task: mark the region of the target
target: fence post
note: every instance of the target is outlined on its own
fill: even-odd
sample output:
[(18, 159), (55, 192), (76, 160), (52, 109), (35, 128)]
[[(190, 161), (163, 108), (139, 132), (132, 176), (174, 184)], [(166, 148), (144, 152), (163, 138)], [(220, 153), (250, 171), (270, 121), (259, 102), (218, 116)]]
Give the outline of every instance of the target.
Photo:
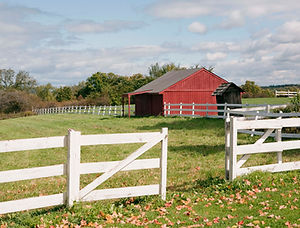
[(163, 138), (161, 144), (161, 152), (160, 167), (161, 171), (160, 186), (160, 193), (162, 200), (166, 200), (166, 194), (167, 176), (167, 155), (168, 147), (167, 149), (168, 141), (168, 128), (162, 128), (162, 129), (161, 133), (163, 134)]
[[(258, 120), (259, 111), (256, 111), (255, 120)], [(255, 132), (255, 129), (250, 130), (253, 132)], [(252, 137), (255, 135), (253, 134), (249, 135)]]
[(164, 117), (166, 117), (166, 102), (164, 102)]
[(75, 201), (79, 200), (80, 180), (80, 140), (81, 132), (77, 131), (72, 130), (74, 129), (69, 129), (68, 134), (68, 150), (67, 171), (67, 195), (66, 200), (67, 206), (71, 207)]
[(225, 120), (225, 177), (228, 181), (229, 179), (229, 173), (230, 161), (229, 157), (230, 153), (230, 119), (229, 112)]
[(237, 175), (237, 156), (236, 152), (237, 144), (237, 128), (236, 126), (237, 120), (235, 117), (231, 117), (230, 122), (230, 152), (229, 159), (230, 157), (229, 175), (229, 180), (231, 181), (235, 179)]
[(195, 113), (195, 106), (193, 101), (192, 106), (192, 117), (194, 117)]
[[(224, 107), (223, 112), (224, 110), (223, 115), (223, 119), (227, 118), (226, 117), (227, 104), (226, 101)], [(218, 107), (218, 106), (217, 105), (217, 107)]]
[[(275, 131), (275, 138), (276, 142), (281, 142), (282, 140), (282, 129), (278, 129), (276, 130)], [(278, 151), (280, 152), (277, 152), (277, 160), (278, 164), (281, 164), (282, 162), (282, 151)], [(280, 119), (282, 118), (281, 116), (276, 119)], [(282, 111), (279, 112), (282, 113)]]
[(208, 103), (206, 103), (206, 118), (208, 115)]
[(179, 115), (182, 116), (182, 102), (180, 102), (180, 111)]
[(103, 113), (102, 113), (104, 117), (106, 110), (106, 105), (104, 105), (103, 108)]
[(171, 106), (169, 101), (168, 110), (168, 114), (170, 117), (171, 111)]
[(270, 105), (268, 104), (266, 104), (266, 113), (269, 113), (270, 111)]

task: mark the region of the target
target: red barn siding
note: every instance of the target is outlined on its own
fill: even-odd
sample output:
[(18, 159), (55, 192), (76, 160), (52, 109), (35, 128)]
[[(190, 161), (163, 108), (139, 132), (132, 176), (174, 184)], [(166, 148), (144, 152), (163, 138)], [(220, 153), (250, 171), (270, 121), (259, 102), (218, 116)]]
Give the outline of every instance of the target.
[(221, 83), (226, 83), (227, 81), (219, 77), (212, 73), (205, 70), (201, 70), (197, 72), (182, 80), (171, 86), (165, 90), (163, 91), (176, 91), (181, 90), (179, 91), (186, 90), (192, 91), (195, 90), (200, 90), (209, 91), (213, 92)]
[[(166, 103), (177, 104), (181, 103), (190, 104), (194, 103), (197, 104), (206, 104), (204, 103), (216, 104), (216, 97), (211, 94), (223, 83), (227, 83), (227, 81), (208, 71), (203, 68), (182, 79), (172, 85), (171, 82), (169, 87), (159, 92), (151, 93), (151, 87), (146, 89), (143, 91), (138, 91), (138, 93), (145, 92), (141, 94), (132, 94), (135, 95), (136, 113), (137, 116), (158, 115), (163, 114), (163, 108), (164, 102)], [(195, 114), (205, 115), (205, 113), (196, 113)], [(183, 112), (183, 114), (190, 114), (192, 113)], [(172, 107), (175, 108), (180, 108), (178, 107)]]
[[(193, 103), (198, 104), (205, 104), (207, 103), (212, 104), (216, 104), (216, 97), (211, 95), (220, 84), (228, 82), (227, 81), (217, 76), (210, 72), (206, 71), (199, 71), (195, 73), (173, 85), (161, 92), (163, 95), (163, 102), (167, 103), (176, 104), (180, 103), (191, 104)], [(203, 111), (200, 115), (206, 115)], [(190, 113), (182, 112), (185, 114), (192, 114)], [(213, 114), (212, 112), (208, 114)]]

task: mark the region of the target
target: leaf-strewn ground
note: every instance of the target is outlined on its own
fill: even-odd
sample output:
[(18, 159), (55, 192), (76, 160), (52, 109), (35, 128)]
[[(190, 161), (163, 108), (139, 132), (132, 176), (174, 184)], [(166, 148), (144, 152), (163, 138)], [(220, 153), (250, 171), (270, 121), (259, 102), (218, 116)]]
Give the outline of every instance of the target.
[[(300, 227), (300, 183), (300, 171), (273, 174), (256, 172), (250, 175), (241, 177), (232, 182), (224, 181), (224, 121), (212, 119), (166, 118), (103, 118), (98, 116), (84, 115), (49, 115), (5, 120), (0, 121), (0, 140), (24, 138), (66, 135), (68, 127), (80, 131), (84, 134), (91, 134), (137, 132), (160, 131), (162, 127), (169, 127), (168, 178), (167, 201), (162, 201), (158, 196), (142, 197), (84, 203), (77, 203), (71, 209), (62, 206), (9, 214), (0, 216), (0, 224), (4, 227), (96, 227), (105, 226), (109, 227), (132, 226), (164, 227), (199, 227), (203, 226), (238, 227)], [(29, 197), (59, 193), (65, 191), (65, 176), (0, 184), (0, 201), (4, 201)], [(66, 149), (57, 149), (6, 153), (0, 154), (0, 170), (6, 170), (66, 163)], [(96, 146), (82, 147), (81, 162), (107, 161), (123, 159), (141, 145), (139, 144), (132, 145)], [(99, 188), (119, 187), (159, 183), (159, 170), (143, 170), (139, 171), (122, 172), (103, 184)], [(276, 161), (276, 154), (254, 155), (248, 164), (264, 164)], [(300, 150), (284, 152), (284, 161), (295, 161), (300, 159)], [(146, 158), (159, 156), (160, 146), (158, 145), (142, 156)], [(98, 175), (81, 175), (81, 188), (93, 180)], [(239, 143), (253, 142), (254, 139), (246, 135), (240, 135)]]

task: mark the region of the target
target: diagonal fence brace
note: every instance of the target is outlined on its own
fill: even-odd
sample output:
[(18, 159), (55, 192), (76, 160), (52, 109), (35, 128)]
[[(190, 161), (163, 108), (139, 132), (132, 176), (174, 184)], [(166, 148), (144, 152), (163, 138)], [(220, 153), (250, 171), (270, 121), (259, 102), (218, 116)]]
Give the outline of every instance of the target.
[(97, 178), (85, 187), (79, 191), (79, 198), (81, 199), (91, 192), (92, 191), (98, 186), (104, 182), (112, 176), (124, 168), (131, 163), (137, 158), (161, 141), (165, 136), (165, 134), (161, 134), (158, 138), (152, 140), (145, 144), (130, 155), (115, 166), (114, 167)]

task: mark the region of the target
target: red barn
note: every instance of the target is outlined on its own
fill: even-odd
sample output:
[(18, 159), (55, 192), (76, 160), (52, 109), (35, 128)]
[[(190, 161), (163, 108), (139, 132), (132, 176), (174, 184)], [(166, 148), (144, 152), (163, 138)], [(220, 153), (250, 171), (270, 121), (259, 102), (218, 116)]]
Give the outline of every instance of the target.
[[(215, 92), (219, 86), (227, 84), (234, 85), (233, 88), (237, 87), (236, 94), (240, 95), (241, 89), (238, 87), (204, 68), (199, 69), (190, 69), (171, 71), (151, 82), (134, 91), (123, 95), (127, 96), (130, 104), (130, 97), (135, 96), (135, 116), (159, 115), (163, 114), (164, 103), (178, 104), (181, 102), (184, 104), (203, 104), (207, 103), (212, 104), (216, 104), (217, 101)], [(241, 101), (240, 96), (236, 101)], [(233, 91), (234, 89), (229, 90)]]

